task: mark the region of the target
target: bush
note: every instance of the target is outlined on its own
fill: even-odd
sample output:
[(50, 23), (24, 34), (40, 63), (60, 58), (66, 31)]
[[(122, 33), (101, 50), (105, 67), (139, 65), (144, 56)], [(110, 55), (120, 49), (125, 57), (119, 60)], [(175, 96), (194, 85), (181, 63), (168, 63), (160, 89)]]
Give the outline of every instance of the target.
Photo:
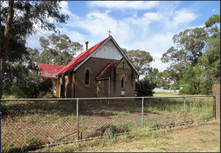
[(45, 96), (48, 92), (50, 92), (51, 87), (52, 89), (53, 84), (50, 78), (47, 78), (43, 79), (44, 80), (37, 82), (39, 83), (31, 82), (31, 81), (26, 84), (18, 82), (12, 85), (13, 93), (16, 97), (27, 98), (34, 98), (41, 97)]
[(193, 86), (189, 85), (185, 86), (184, 88), (179, 91), (179, 94), (192, 94), (197, 93), (195, 88)]
[(140, 81), (136, 82), (136, 86), (137, 96), (153, 96), (153, 90), (155, 87), (155, 83), (151, 82), (147, 79), (141, 79), (143, 80), (138, 80)]
[(208, 95), (212, 94), (212, 91), (213, 83), (211, 79), (207, 78), (207, 79), (202, 82), (201, 81), (199, 88), (200, 86), (200, 94), (203, 94)]

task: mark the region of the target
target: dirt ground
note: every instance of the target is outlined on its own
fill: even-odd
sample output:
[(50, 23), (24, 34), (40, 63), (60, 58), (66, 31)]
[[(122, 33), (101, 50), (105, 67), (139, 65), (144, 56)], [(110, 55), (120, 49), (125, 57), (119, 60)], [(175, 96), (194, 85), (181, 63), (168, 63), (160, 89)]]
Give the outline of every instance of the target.
[[(220, 119), (214, 120), (197, 123), (192, 124), (168, 129), (164, 129), (160, 130), (166, 135), (164, 137), (160, 137), (155, 139), (142, 138), (136, 138), (136, 136), (127, 142), (118, 141), (115, 143), (103, 146), (83, 147), (79, 150), (75, 151), (90, 152), (220, 152)], [(65, 145), (59, 147), (59, 151), (71, 151), (72, 153), (73, 145), (71, 144)]]

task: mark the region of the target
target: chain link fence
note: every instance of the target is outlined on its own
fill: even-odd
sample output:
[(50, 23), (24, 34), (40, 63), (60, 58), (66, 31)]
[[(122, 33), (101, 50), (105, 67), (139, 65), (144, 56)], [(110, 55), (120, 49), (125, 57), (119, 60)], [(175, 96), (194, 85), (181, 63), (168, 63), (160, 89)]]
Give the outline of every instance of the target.
[(1, 105), (2, 115), (1, 123), (2, 129), (2, 152), (15, 151), (25, 151), (25, 149), (40, 148), (50, 144), (50, 145), (54, 145), (62, 143), (70, 143), (76, 141), (89, 140), (95, 137), (99, 137), (115, 135), (122, 133), (129, 132), (133, 129), (142, 128), (158, 129), (192, 123), (199, 120), (206, 120), (215, 117), (212, 110), (215, 110), (215, 96), (211, 95), (206, 96), (166, 97), (128, 97), (124, 98), (120, 97), (112, 98), (80, 98), (28, 99), (2, 99)]

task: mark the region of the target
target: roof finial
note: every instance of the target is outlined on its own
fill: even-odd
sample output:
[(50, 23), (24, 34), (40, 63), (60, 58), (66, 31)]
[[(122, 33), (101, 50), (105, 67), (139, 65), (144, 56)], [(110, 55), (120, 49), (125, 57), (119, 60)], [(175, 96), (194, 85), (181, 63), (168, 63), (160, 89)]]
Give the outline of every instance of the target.
[(112, 33), (110, 30), (109, 28), (109, 31), (106, 32), (109, 32), (109, 37), (111, 32)]

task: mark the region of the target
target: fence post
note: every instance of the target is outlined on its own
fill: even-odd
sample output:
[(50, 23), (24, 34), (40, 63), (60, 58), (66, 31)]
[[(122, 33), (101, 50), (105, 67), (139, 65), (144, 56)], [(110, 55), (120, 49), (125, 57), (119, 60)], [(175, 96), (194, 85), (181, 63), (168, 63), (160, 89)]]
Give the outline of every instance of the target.
[(185, 107), (186, 97), (184, 97), (184, 122), (186, 125), (186, 108)]
[(213, 95), (213, 104), (214, 114), (214, 118), (216, 121), (216, 95)]
[(143, 111), (144, 103), (144, 97), (142, 97), (142, 129), (144, 126), (144, 115)]
[(78, 106), (79, 99), (77, 98), (76, 108), (77, 118), (77, 140), (79, 140), (79, 110), (78, 108), (79, 104)]

